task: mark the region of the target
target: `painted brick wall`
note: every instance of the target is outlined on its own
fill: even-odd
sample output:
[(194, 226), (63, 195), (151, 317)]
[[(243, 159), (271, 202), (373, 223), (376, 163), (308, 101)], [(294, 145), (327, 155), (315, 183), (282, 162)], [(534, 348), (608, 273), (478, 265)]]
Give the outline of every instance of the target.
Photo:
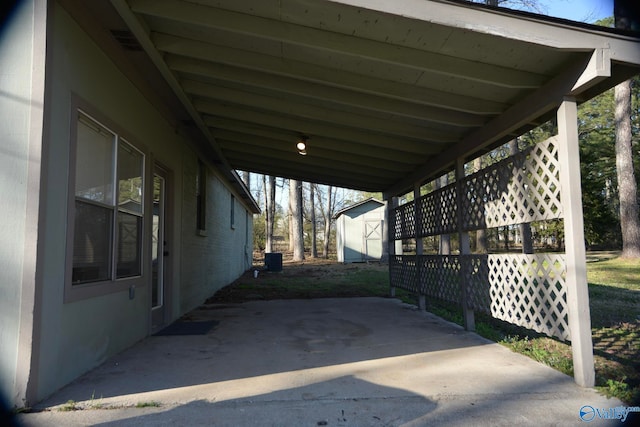
[[(195, 307), (211, 296), (219, 289), (229, 284), (251, 267), (252, 227), (251, 214), (212, 169), (208, 168), (206, 191), (206, 233), (199, 233), (196, 227), (197, 210), (196, 189), (196, 177), (198, 166), (198, 158), (194, 152), (185, 152), (183, 160), (184, 168), (182, 211), (182, 249), (181, 276), (179, 286), (181, 312), (185, 312)], [(234, 215), (233, 228), (231, 218), (232, 202)]]

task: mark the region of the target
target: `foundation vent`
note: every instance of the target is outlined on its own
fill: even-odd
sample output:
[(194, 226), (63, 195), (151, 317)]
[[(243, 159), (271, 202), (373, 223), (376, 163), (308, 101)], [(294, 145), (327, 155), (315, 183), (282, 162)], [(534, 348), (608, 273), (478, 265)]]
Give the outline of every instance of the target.
[(130, 31), (126, 30), (111, 30), (110, 32), (116, 41), (120, 44), (123, 49), (130, 51), (143, 51), (143, 49), (134, 35)]

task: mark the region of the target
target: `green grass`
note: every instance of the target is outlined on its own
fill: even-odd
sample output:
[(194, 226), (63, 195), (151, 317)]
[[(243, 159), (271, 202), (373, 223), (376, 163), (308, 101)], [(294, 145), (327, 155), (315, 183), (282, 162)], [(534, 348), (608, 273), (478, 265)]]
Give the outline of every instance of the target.
[(596, 369), (596, 387), (608, 396), (615, 396), (627, 403), (635, 405), (640, 404), (640, 261), (616, 258), (587, 264), (594, 350)]
[[(637, 406), (640, 402), (640, 262), (622, 260), (609, 253), (594, 253), (587, 256), (591, 262), (587, 264), (597, 389), (606, 395), (616, 397), (627, 404)], [(256, 280), (250, 272), (231, 285), (217, 292), (207, 303), (231, 303), (259, 299), (279, 299), (300, 298), (389, 296), (389, 279), (388, 266), (373, 264), (342, 264), (311, 260), (303, 263), (285, 265), (283, 271), (278, 273), (260, 272)], [(570, 345), (523, 328), (476, 313), (476, 330), (479, 334), (569, 375), (573, 375), (572, 353)], [(438, 316), (462, 325), (463, 321), (462, 312), (457, 305), (429, 300), (427, 309)], [(417, 304), (417, 297), (397, 288), (396, 297), (408, 303)]]
[(136, 403), (135, 407), (138, 408), (156, 407), (160, 407), (161, 405), (161, 403), (154, 401), (144, 401)]
[(345, 297), (389, 297), (389, 281), (387, 265), (371, 264), (348, 264), (344, 265), (316, 260), (317, 261), (285, 266), (281, 272), (260, 271), (258, 277), (254, 279), (252, 271), (246, 274), (231, 285), (218, 291), (207, 303), (226, 302), (241, 302), (249, 300), (272, 299), (302, 299), (332, 297), (336, 298)]
[(588, 280), (590, 284), (601, 284), (627, 290), (640, 291), (640, 283), (638, 280), (640, 277), (640, 260), (629, 260), (618, 258), (614, 258), (601, 261), (593, 262), (588, 262)]
[(69, 412), (74, 411), (81, 410), (81, 407), (73, 400), (68, 400), (67, 402), (59, 407), (58, 410), (62, 412)]

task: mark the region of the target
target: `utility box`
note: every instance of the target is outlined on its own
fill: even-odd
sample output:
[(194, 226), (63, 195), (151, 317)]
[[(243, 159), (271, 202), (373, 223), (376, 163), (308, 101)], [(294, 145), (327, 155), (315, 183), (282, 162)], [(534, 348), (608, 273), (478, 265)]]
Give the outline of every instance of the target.
[(282, 271), (282, 253), (265, 253), (265, 268), (269, 271), (279, 272)]

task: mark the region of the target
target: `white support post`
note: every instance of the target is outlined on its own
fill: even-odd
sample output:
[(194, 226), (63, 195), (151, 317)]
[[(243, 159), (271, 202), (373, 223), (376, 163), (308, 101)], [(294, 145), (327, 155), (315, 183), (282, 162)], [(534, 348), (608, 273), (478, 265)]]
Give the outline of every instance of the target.
[(416, 276), (418, 281), (418, 305), (420, 310), (425, 311), (426, 309), (426, 296), (422, 290), (422, 284), (423, 278), (421, 264), (421, 257), (424, 253), (423, 248), (423, 241), (420, 235), (420, 226), (423, 219), (419, 208), (420, 188), (420, 183), (414, 185), (414, 214), (416, 253), (416, 266), (417, 272)]
[(383, 215), (382, 228), (382, 253), (381, 257), (380, 262), (390, 264), (391, 260), (390, 259), (389, 247), (390, 243), (390, 206), (391, 200), (385, 197), (385, 207)]
[(396, 250), (396, 243), (395, 239), (393, 215), (392, 212), (398, 205), (398, 197), (390, 197), (385, 201), (387, 202), (385, 212), (385, 219), (387, 235), (387, 248), (389, 260), (389, 270), (390, 292), (390, 297), (395, 297), (396, 293), (396, 289), (393, 285), (391, 274), (391, 266), (394, 261)]
[(468, 232), (463, 231), (463, 216), (462, 211), (463, 207), (462, 198), (462, 194), (463, 188), (462, 183), (465, 177), (464, 162), (463, 158), (456, 159), (456, 179), (457, 195), (456, 199), (458, 215), (458, 220), (457, 225), (460, 248), (460, 264), (461, 268), (460, 281), (461, 299), (463, 314), (464, 326), (467, 331), (475, 331), (475, 318), (473, 310), (468, 307), (468, 299), (465, 274), (465, 263), (469, 261), (467, 255), (471, 254), (470, 240)]
[(577, 114), (577, 107), (574, 99), (566, 98), (557, 111), (559, 144), (558, 151), (560, 171), (561, 199), (564, 215), (564, 225), (566, 260), (566, 275), (568, 319), (573, 356), (575, 382), (579, 385), (585, 387), (593, 387), (595, 383), (595, 377), (588, 291), (586, 269), (586, 260), (581, 192), (581, 187)]

